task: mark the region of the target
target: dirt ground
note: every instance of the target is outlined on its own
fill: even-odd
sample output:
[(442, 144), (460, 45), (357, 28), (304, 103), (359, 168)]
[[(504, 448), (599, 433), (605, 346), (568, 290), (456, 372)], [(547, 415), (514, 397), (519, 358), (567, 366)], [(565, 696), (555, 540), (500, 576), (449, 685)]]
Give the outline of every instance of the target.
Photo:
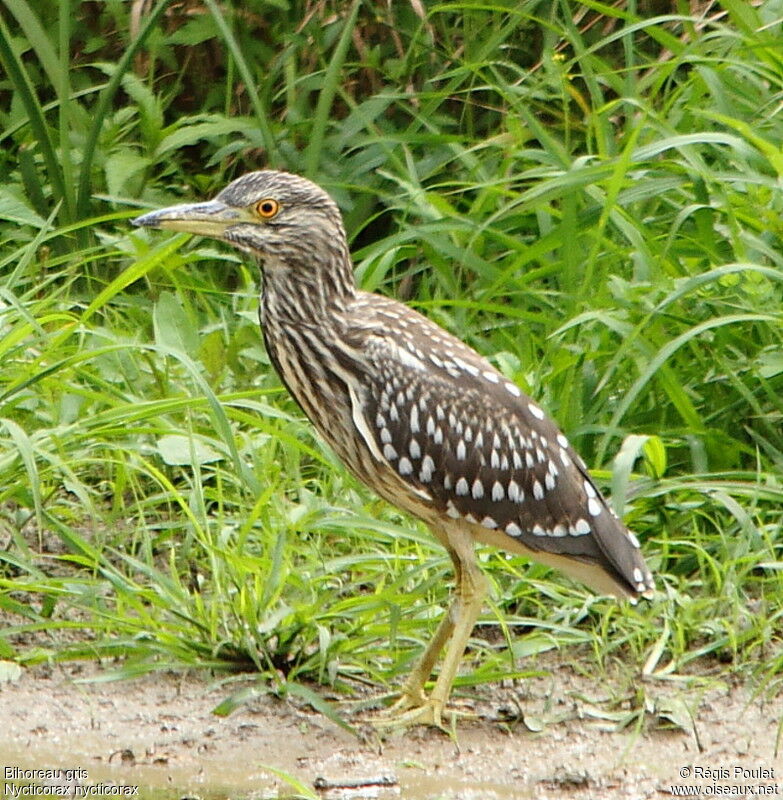
[[(483, 693), (475, 705), (480, 714), (496, 718), (459, 722), (457, 744), (439, 731), (416, 729), (381, 741), (371, 735), (362, 741), (302, 704), (262, 694), (224, 719), (211, 712), (236, 687), (218, 687), (188, 675), (158, 674), (123, 682), (88, 682), (100, 674), (83, 667), (36, 668), (0, 685), (0, 778), (23, 778), (18, 769), (58, 768), (83, 770), (72, 779), (88, 787), (108, 783), (140, 786), (145, 797), (266, 798), (296, 795), (291, 785), (268, 768), (279, 769), (313, 791), (314, 783), (356, 784), (356, 789), (321, 791), (323, 798), (403, 797), (407, 800), (502, 798), (633, 800), (695, 794), (689, 787), (700, 786), (702, 796), (782, 795), (783, 765), (775, 752), (783, 714), (781, 698), (765, 702), (750, 697), (746, 689), (715, 681), (687, 690), (675, 682), (637, 690), (637, 703), (617, 704), (613, 688), (577, 674), (551, 656), (548, 675)], [(524, 721), (500, 722), (497, 715), (511, 708), (524, 709)], [(644, 695), (648, 713), (634, 716), (631, 711)], [(675, 718), (681, 726), (665, 731), (659, 723)], [(631, 716), (631, 723), (618, 731), (618, 719)], [(7, 783), (0, 797), (12, 797)]]

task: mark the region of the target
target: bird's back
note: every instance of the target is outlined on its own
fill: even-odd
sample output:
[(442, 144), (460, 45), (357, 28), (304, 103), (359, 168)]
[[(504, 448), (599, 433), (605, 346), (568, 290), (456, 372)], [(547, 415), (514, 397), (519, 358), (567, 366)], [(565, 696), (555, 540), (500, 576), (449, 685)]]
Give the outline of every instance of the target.
[(358, 292), (352, 302), (334, 312), (332, 319), (285, 332), (296, 340), (276, 347), (274, 332), (265, 327), (267, 345), (284, 382), (323, 437), (357, 477), (392, 502), (436, 527), (444, 523), (469, 527), (474, 538), (555, 566), (602, 592), (632, 597), (652, 590), (652, 578), (640, 554), (637, 541), (607, 505), (577, 454), (543, 410), (471, 348), (411, 308), (381, 295)]

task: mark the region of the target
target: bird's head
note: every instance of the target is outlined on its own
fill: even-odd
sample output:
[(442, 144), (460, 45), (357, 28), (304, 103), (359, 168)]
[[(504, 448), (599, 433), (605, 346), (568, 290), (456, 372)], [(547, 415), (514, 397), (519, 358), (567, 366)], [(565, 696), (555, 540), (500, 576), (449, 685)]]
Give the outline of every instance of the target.
[(341, 215), (335, 203), (325, 191), (307, 179), (289, 173), (267, 170), (246, 174), (231, 183), (211, 201), (172, 206), (145, 214), (133, 220), (133, 225), (192, 233), (225, 241), (259, 258), (267, 269), (304, 269), (317, 272), (319, 267), (334, 267), (336, 262), (349, 261)]

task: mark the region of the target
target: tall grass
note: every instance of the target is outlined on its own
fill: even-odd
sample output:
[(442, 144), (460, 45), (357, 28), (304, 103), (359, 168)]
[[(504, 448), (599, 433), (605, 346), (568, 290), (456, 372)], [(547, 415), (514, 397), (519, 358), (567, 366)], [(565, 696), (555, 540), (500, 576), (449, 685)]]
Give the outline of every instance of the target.
[(0, 170), (0, 612), (0, 657), (27, 664), (56, 659), (122, 657), (122, 675), (171, 666), (258, 671), (278, 690), (297, 690), (303, 680), (382, 686), (405, 672), (448, 602), (449, 560), (427, 533), (352, 480), (312, 433), (270, 369), (256, 322), (258, 274), (236, 254), (210, 242), (132, 231), (126, 221), (139, 208), (210, 195), (240, 173), (269, 164), (309, 175), (330, 190), (343, 208), (362, 286), (401, 297), (475, 346), (552, 411), (640, 538), (661, 590), (653, 602), (634, 608), (615, 605), (524, 559), (481, 551), (494, 594), (473, 642), (480, 654), (464, 685), (515, 674), (514, 658), (557, 647), (594, 664), (670, 679), (732, 669), (778, 683), (780, 670), (783, 428), (783, 293), (780, 23), (769, 7), (724, 1), (696, 19), (677, 3), (661, 17), (646, 13), (647, 5), (562, 2), (399, 4), (158, 3), (142, 20), (130, 19), (131, 4), (77, 5), (8, 0), (0, 16)]

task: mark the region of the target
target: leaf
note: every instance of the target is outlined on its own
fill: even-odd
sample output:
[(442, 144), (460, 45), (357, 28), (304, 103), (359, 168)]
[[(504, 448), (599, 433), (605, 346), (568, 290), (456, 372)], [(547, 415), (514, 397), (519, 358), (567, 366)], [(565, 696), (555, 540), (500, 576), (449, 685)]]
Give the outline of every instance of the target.
[(105, 166), (106, 181), (109, 194), (117, 196), (122, 194), (126, 183), (133, 176), (147, 168), (150, 163), (148, 159), (139, 155), (133, 150), (127, 148), (115, 152), (107, 158)]
[(614, 461), (612, 472), (612, 504), (617, 515), (622, 517), (625, 503), (627, 489), (635, 461), (641, 455), (650, 436), (633, 434), (626, 437)]
[[(7, 640), (2, 636), (0, 636), (0, 658), (7, 659), (16, 656), (16, 651)], [(8, 603), (0, 603), (0, 607), (7, 607)], [(28, 617), (28, 614), (24, 615)]]
[(43, 218), (37, 214), (33, 210), (11, 187), (0, 188), (0, 219), (4, 219), (19, 224), (32, 226), (39, 229), (43, 227), (45, 223)]
[(160, 100), (148, 85), (142, 81), (134, 73), (128, 73), (123, 77), (122, 84), (123, 88), (127, 93), (137, 104), (141, 118), (142, 127), (147, 143), (151, 145), (157, 145), (164, 123), (164, 119)]
[(252, 686), (250, 687), (244, 687), (223, 700), (218, 705), (212, 709), (212, 713), (221, 717), (227, 717), (237, 709), (247, 704), (258, 697), (266, 695), (270, 693), (268, 688), (260, 686)]
[(315, 792), (302, 782), (293, 776), (278, 768), (265, 764), (260, 764), (261, 769), (269, 772), (282, 780), (297, 792), (297, 796), (303, 800), (320, 800), (320, 795)]
[(783, 353), (776, 351), (768, 351), (762, 353), (758, 359), (758, 369), (759, 373), (763, 378), (770, 379), (775, 377), (783, 372)]
[(191, 355), (197, 353), (199, 348), (199, 337), (193, 325), (176, 297), (171, 292), (162, 292), (155, 305), (153, 313), (153, 322), (155, 334), (155, 340), (157, 344)]
[(680, 729), (685, 732), (689, 733), (693, 731), (694, 727), (692, 714), (688, 706), (681, 698), (673, 697), (669, 697), (660, 699), (655, 705), (655, 712), (659, 720), (661, 727), (668, 728), (673, 726)]
[(22, 669), (20, 665), (14, 662), (4, 660), (0, 660), (0, 684), (17, 682), (22, 677)]
[(216, 37), (216, 31), (211, 19), (208, 15), (203, 14), (189, 20), (186, 24), (168, 36), (168, 41), (170, 45), (181, 45), (194, 46), (208, 40)]
[(157, 449), (164, 462), (171, 466), (201, 465), (221, 460), (225, 457), (212, 447), (196, 438), (178, 434), (169, 434), (159, 438), (157, 442)]
[[(195, 144), (204, 139), (209, 140), (233, 134), (243, 134), (253, 142), (257, 137), (257, 128), (250, 120), (234, 118), (229, 119), (221, 116), (213, 115), (187, 119), (178, 123), (175, 130), (164, 137), (157, 149), (155, 154), (158, 158), (171, 151)], [(192, 121), (198, 119), (207, 121)]]
[(356, 735), (356, 729), (344, 720), (338, 713), (334, 707), (318, 694), (310, 689), (298, 683), (288, 682), (285, 686), (286, 692), (303, 700), (320, 713), (337, 725), (347, 731)]
[(209, 375), (211, 383), (215, 383), (226, 366), (226, 349), (222, 330), (214, 330), (205, 336), (201, 341), (199, 349), (199, 359), (204, 365)]
[(653, 477), (660, 478), (665, 474), (667, 466), (667, 460), (665, 446), (661, 438), (656, 435), (651, 435), (647, 439), (643, 446), (643, 453)]

